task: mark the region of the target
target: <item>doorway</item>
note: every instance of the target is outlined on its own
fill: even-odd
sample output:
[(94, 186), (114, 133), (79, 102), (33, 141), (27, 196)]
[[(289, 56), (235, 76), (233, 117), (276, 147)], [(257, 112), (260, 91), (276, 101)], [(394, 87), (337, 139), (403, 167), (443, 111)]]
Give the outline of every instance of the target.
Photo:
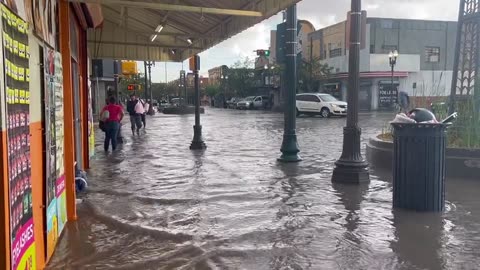
[(71, 62), (72, 70), (73, 93), (74, 105), (74, 123), (75, 145), (75, 159), (79, 168), (83, 168), (82, 142), (82, 132), (81, 121), (82, 123), (81, 108), (80, 84), (79, 69), (78, 64), (73, 58)]

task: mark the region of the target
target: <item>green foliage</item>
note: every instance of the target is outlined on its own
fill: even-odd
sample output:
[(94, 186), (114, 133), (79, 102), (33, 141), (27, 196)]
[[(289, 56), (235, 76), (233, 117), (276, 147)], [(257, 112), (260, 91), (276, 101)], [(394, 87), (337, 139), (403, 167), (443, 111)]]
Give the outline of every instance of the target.
[(119, 82), (119, 92), (120, 96), (129, 96), (132, 92), (133, 91), (128, 91), (127, 86), (130, 84), (134, 84), (141, 85), (141, 91), (136, 91), (137, 96), (138, 95), (143, 95), (143, 94), (145, 90), (145, 79), (144, 74), (140, 73), (138, 74), (126, 77), (122, 77)]
[(244, 97), (255, 93), (256, 88), (255, 87), (254, 76), (253, 61), (247, 57), (234, 63), (227, 71), (228, 81), (227, 79), (226, 85), (222, 85), (222, 87), (226, 87), (227, 97), (234, 96)]
[(212, 97), (214, 97), (219, 94), (221, 90), (219, 86), (217, 85), (209, 85), (208, 87), (207, 85), (205, 92), (206, 90), (206, 95)]
[[(448, 130), (448, 147), (460, 148), (475, 149), (480, 148), (480, 108), (475, 101), (476, 100), (471, 98), (456, 102), (456, 111), (458, 114), (458, 118), (454, 121), (452, 126)], [(433, 105), (433, 109), (438, 120), (445, 119), (448, 115), (448, 104), (444, 103), (438, 103)], [(382, 129), (382, 133), (378, 137), (384, 140), (393, 140), (392, 135), (393, 131), (390, 125), (386, 123)]]
[(449, 145), (456, 147), (467, 148), (471, 149), (474, 148), (480, 148), (480, 116), (479, 109), (474, 99), (468, 99), (461, 101), (457, 102), (456, 106), (458, 114), (458, 117), (448, 132), (449, 136)]
[(321, 80), (331, 74), (332, 68), (327, 65), (320, 62), (320, 58), (316, 58), (311, 61), (307, 61), (303, 59), (301, 61), (298, 68), (298, 81), (299, 83), (298, 88), (299, 92), (316, 92), (318, 89), (320, 80)]

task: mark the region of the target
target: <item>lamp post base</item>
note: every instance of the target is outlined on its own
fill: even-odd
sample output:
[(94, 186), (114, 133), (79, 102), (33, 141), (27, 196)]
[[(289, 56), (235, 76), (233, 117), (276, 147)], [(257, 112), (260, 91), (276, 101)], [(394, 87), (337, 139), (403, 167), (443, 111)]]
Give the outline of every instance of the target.
[(280, 158), (277, 159), (278, 161), (286, 163), (291, 163), (298, 162), (302, 161), (302, 159), (298, 154), (300, 151), (298, 145), (297, 138), (296, 134), (285, 134), (284, 136), (282, 145), (281, 150), (282, 154)]
[(333, 171), (332, 182), (339, 183), (349, 184), (353, 184), (366, 183), (370, 181), (368, 163), (364, 161), (346, 161), (340, 160), (335, 163), (336, 166)]
[(203, 150), (207, 148), (207, 147), (203, 140), (202, 135), (202, 128), (201, 124), (200, 126), (195, 125), (194, 128), (194, 137), (192, 141), (190, 146), (190, 150)]

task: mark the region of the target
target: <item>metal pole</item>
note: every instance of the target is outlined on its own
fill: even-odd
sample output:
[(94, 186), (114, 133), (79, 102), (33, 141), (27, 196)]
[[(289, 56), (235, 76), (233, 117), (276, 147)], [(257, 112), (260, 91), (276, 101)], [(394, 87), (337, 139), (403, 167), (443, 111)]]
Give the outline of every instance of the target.
[(195, 120), (194, 133), (194, 137), (190, 146), (191, 151), (192, 150), (202, 150), (207, 148), (207, 147), (203, 140), (202, 133), (202, 127), (200, 124), (200, 100), (199, 79), (199, 74), (198, 70), (194, 70), (194, 76), (195, 98)]
[(461, 41), (463, 26), (464, 25), (463, 16), (465, 9), (465, 0), (460, 0), (458, 23), (456, 38), (456, 42), (454, 56), (454, 64), (453, 71), (451, 88), (451, 92), (449, 100), (449, 114), (454, 113), (455, 109), (455, 97), (457, 93), (457, 85), (459, 77), (459, 69)]
[[(114, 63), (114, 85), (115, 97), (117, 104), (121, 104), (120, 100), (119, 99), (119, 92), (118, 85), (119, 81), (118, 66), (118, 60), (115, 60)], [(117, 140), (119, 144), (121, 144), (125, 141), (123, 141), (122, 131), (121, 126), (117, 134)]]
[[(393, 96), (394, 88), (394, 67), (395, 65), (391, 58), (390, 60), (391, 70), (391, 88), (392, 94)], [(398, 101), (398, 92), (397, 94), (397, 103)], [(394, 105), (393, 103), (392, 105)]]
[(297, 43), (297, 16), (296, 3), (287, 9), (286, 34), (286, 53), (287, 63), (286, 73), (288, 77), (287, 81), (286, 98), (286, 106), (284, 116), (284, 131), (283, 140), (281, 148), (282, 155), (278, 160), (282, 162), (298, 162), (302, 160), (298, 153), (300, 152), (297, 140), (296, 129), (296, 113), (297, 73), (297, 55), (296, 51)]
[(148, 70), (149, 76), (148, 85), (148, 89), (150, 93), (150, 102), (148, 114), (151, 115), (155, 114), (154, 113), (153, 106), (153, 96), (152, 89), (151, 70), (152, 63), (153, 62), (149, 61)]
[(115, 96), (117, 103), (120, 103), (119, 98), (119, 92), (118, 85), (119, 81), (118, 66), (118, 60), (114, 60), (114, 86)]
[(147, 65), (147, 61), (144, 61), (145, 77), (144, 75), (145, 79), (144, 77), (145, 82), (144, 89), (145, 93), (144, 94), (144, 99), (147, 100), (147, 96), (148, 82)]
[(350, 15), (350, 39), (349, 62), (349, 83), (348, 104), (347, 126), (344, 129), (344, 134), (343, 149), (341, 157), (335, 164), (332, 178), (332, 182), (349, 183), (369, 182), (369, 177), (368, 164), (363, 158), (361, 154), (360, 147), (361, 130), (358, 124), (358, 95), (360, 83), (360, 74), (359, 70), (361, 38), (361, 0), (351, 0), (351, 5), (352, 9)]

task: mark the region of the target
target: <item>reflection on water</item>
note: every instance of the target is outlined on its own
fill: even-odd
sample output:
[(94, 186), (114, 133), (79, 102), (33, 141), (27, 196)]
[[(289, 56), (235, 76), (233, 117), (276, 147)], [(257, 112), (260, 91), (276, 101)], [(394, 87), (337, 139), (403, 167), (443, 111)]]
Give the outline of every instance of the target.
[[(204, 152), (192, 152), (188, 150), (192, 135), (193, 116), (156, 116), (150, 120), (148, 133), (139, 138), (129, 138), (119, 152), (112, 154), (98, 153), (90, 174), (90, 190), (78, 208), (79, 222), (69, 223), (48, 269), (259, 269), (477, 269), (480, 264), (479, 205), (477, 193), (480, 182), (456, 179), (447, 179), (447, 212), (443, 214), (425, 214), (392, 210), (392, 189), (389, 174), (372, 171), (372, 182), (366, 185), (344, 185), (331, 183), (333, 163), (340, 156), (344, 119), (299, 118), (297, 124), (302, 157), (306, 160), (298, 164), (281, 164), (276, 162), (281, 144), (283, 119), (282, 115), (269, 113), (208, 110), (202, 119), (208, 150)], [(364, 115), (359, 118), (363, 128), (363, 143), (371, 136), (379, 132), (391, 115)], [(97, 140), (101, 140), (103, 135), (98, 133)]]

